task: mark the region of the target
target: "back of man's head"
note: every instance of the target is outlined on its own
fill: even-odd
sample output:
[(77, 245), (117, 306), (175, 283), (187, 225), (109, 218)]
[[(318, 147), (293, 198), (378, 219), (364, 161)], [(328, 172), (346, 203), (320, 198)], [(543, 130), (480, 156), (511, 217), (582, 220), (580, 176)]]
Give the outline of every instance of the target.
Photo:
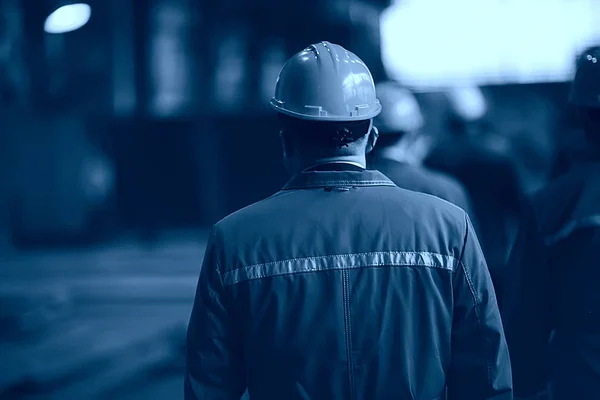
[(367, 66), (358, 56), (339, 45), (328, 42), (321, 42), (309, 46), (289, 59), (283, 67), (277, 80), (274, 96), (269, 105), (278, 113), (281, 126), (282, 137), (287, 156), (294, 152), (305, 155), (318, 155), (326, 158), (338, 155), (351, 155), (364, 154), (367, 144), (367, 135), (371, 130), (372, 119), (381, 112), (381, 105), (376, 96), (375, 84)]
[(330, 157), (361, 154), (364, 154), (368, 135), (371, 125), (371, 120), (366, 120), (346, 122), (313, 121), (295, 118), (284, 114), (278, 114), (283, 139), (288, 153), (299, 152), (308, 153), (317, 153), (321, 155)]

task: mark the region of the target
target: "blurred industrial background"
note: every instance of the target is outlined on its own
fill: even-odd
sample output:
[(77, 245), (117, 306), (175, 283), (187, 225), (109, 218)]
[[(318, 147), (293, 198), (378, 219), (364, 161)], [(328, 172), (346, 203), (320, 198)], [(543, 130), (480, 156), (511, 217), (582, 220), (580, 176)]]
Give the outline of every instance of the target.
[(489, 145), (514, 163), (521, 185), (530, 193), (578, 157), (578, 125), (567, 103), (567, 91), (577, 55), (587, 46), (600, 43), (600, 0), (218, 0), (95, 0), (73, 6), (73, 2), (46, 0), (0, 0), (0, 399), (181, 399), (185, 330), (210, 225), (227, 214), (276, 192), (286, 181), (275, 118), (267, 106), (279, 71), (287, 58), (315, 41), (328, 40), (352, 50), (368, 64), (376, 81), (395, 79), (415, 92), (426, 119), (425, 133), (438, 143), (452, 141), (452, 123), (457, 117), (484, 122)]

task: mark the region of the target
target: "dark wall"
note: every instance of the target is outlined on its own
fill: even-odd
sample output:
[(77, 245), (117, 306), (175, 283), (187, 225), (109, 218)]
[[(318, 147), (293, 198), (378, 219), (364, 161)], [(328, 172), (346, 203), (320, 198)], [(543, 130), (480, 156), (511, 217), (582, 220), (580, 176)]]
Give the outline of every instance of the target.
[(192, 146), (193, 122), (185, 120), (158, 121), (154, 120), (117, 121), (112, 132), (115, 144), (113, 153), (117, 174), (117, 193), (119, 213), (123, 222), (129, 226), (145, 226), (161, 228), (168, 226), (192, 226), (200, 223), (202, 203), (198, 189), (199, 179), (194, 163), (195, 152)]
[(279, 140), (277, 124), (273, 114), (262, 117), (246, 118), (227, 118), (219, 119), (217, 123), (219, 135), (222, 143), (221, 152), (224, 158), (223, 167), (223, 185), (221, 189), (226, 195), (227, 212), (230, 212), (267, 197), (279, 190), (289, 178), (283, 166), (281, 145)]

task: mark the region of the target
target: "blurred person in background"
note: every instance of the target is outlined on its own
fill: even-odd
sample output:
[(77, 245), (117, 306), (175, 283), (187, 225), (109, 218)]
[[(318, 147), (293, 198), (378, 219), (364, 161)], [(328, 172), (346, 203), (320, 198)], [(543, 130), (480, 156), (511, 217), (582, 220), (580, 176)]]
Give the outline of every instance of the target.
[[(587, 158), (591, 150), (588, 142), (585, 138), (584, 130), (576, 108), (571, 106), (566, 113), (566, 125), (568, 128), (559, 132), (556, 139), (556, 147), (551, 174), (551, 178), (556, 178), (568, 172), (571, 167), (577, 162), (583, 158)], [(577, 54), (575, 61), (575, 68), (577, 68), (577, 63), (581, 56), (593, 51), (593, 47), (589, 47), (581, 53)]]
[(251, 399), (456, 399), (512, 399), (511, 367), (493, 287), (477, 238), (467, 215), (460, 208), (432, 196), (399, 188), (379, 171), (365, 170), (366, 154), (374, 147), (377, 137), (372, 120), (381, 110), (370, 71), (356, 55), (330, 42), (320, 42), (293, 56), (281, 69), (271, 106), (279, 115), (285, 166), (293, 177), (279, 193), (224, 218), (214, 226), (203, 263), (187, 335), (186, 399), (238, 399), (247, 388)]
[(509, 263), (513, 275), (518, 283), (513, 292), (515, 296), (502, 305), (515, 375), (515, 393), (525, 397), (544, 392), (550, 380), (554, 400), (590, 400), (600, 398), (600, 266), (597, 250), (600, 246), (600, 46), (587, 50), (580, 59), (570, 95), (570, 101), (577, 107), (587, 141), (588, 151), (569, 171), (557, 178), (531, 198), (530, 217), (523, 225)]
[(382, 106), (382, 112), (374, 119), (374, 124), (379, 130), (380, 136), (374, 149), (369, 155), (368, 162), (371, 169), (378, 170), (388, 177), (398, 186), (407, 189), (437, 196), (460, 207), (468, 213), (474, 224), (470, 201), (465, 189), (460, 183), (450, 176), (431, 170), (423, 165), (423, 161), (427, 156), (434, 144), (431, 136), (424, 134), (422, 130), (425, 122), (418, 102), (412, 93), (395, 82), (388, 81), (376, 85), (377, 94)]
[(488, 108), (486, 101), (480, 89), (475, 86), (453, 90), (449, 94), (452, 107), (448, 123), (449, 127), (449, 137), (439, 143), (426, 160), (426, 164), (433, 168), (443, 171), (456, 178), (465, 186), (472, 200), (474, 215), (477, 221), (477, 231), (499, 299), (505, 290), (510, 290), (510, 277), (505, 274), (505, 266), (517, 233), (519, 223), (522, 218), (524, 193), (517, 168), (512, 160), (514, 153), (507, 138), (493, 131), (486, 119)]

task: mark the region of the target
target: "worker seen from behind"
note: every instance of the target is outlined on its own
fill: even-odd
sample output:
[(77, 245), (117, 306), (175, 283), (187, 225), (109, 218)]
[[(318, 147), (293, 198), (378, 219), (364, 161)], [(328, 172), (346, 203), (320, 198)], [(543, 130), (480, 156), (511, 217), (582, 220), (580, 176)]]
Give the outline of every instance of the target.
[(507, 327), (507, 336), (514, 368), (515, 393), (525, 397), (544, 392), (549, 381), (554, 400), (591, 400), (600, 398), (600, 267), (598, 252), (600, 245), (600, 46), (587, 50), (579, 61), (570, 96), (571, 102), (576, 106), (584, 128), (588, 147), (591, 151), (567, 172), (554, 180), (531, 199), (531, 217), (521, 230), (509, 264), (518, 285), (514, 291), (515, 297), (503, 304), (503, 312)]
[[(582, 159), (587, 159), (591, 156), (594, 157), (593, 153), (598, 151), (590, 147), (588, 142), (584, 137), (583, 127), (576, 107), (570, 107), (565, 114), (564, 121), (566, 128), (561, 130), (555, 139), (555, 151), (552, 168), (550, 174), (550, 178), (555, 178), (563, 174), (569, 170), (573, 164)], [(574, 61), (575, 70), (582, 55), (586, 55), (591, 48), (586, 48), (582, 52), (577, 54)]]
[(187, 337), (186, 399), (239, 399), (246, 388), (252, 400), (277, 399), (452, 399), (456, 400), (512, 399), (511, 368), (499, 312), (486, 264), (467, 214), (458, 207), (434, 197), (399, 188), (382, 173), (365, 169), (366, 155), (376, 144), (377, 134), (372, 121), (381, 110), (370, 71), (358, 56), (335, 44), (320, 41), (293, 56), (281, 69), (271, 106), (278, 113), (285, 166), (293, 178), (276, 194), (226, 217), (214, 226), (204, 259)]
[(462, 185), (452, 177), (425, 167), (423, 163), (434, 143), (432, 137), (422, 132), (425, 122), (419, 104), (412, 93), (395, 82), (388, 81), (376, 85), (377, 96), (382, 105), (382, 112), (375, 118), (374, 123), (380, 134), (375, 149), (368, 155), (369, 168), (378, 170), (388, 177), (397, 185), (403, 188), (437, 196), (462, 208), (473, 219), (469, 197)]

